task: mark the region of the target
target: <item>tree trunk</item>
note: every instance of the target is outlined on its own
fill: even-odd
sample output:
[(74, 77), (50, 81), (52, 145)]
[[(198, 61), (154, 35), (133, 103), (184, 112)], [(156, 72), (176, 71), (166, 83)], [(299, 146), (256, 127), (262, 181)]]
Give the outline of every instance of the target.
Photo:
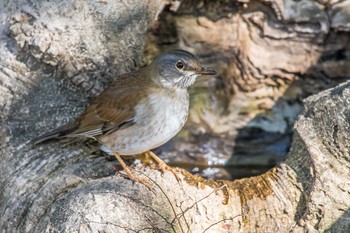
[[(319, 91), (336, 85), (349, 76), (349, 1), (238, 1), (233, 3), (221, 1), (197, 2), (127, 0), (123, 1), (24, 1), (0, 2), (0, 124), (0, 188), (0, 229), (3, 232), (181, 232), (350, 232), (350, 162), (349, 158), (350, 118), (350, 81), (325, 91)], [(120, 172), (115, 173), (117, 163), (100, 155), (97, 143), (77, 141), (68, 143), (59, 141), (32, 146), (30, 140), (71, 120), (82, 112), (87, 103), (119, 74), (133, 70), (148, 62), (156, 53), (172, 46), (189, 49), (199, 55), (202, 61), (216, 68), (220, 73), (218, 90), (225, 90), (226, 103), (219, 109), (207, 107), (205, 116), (194, 105), (187, 130), (192, 133), (201, 126), (206, 132), (215, 133), (234, 142), (242, 127), (251, 125), (280, 133), (289, 132), (297, 111), (277, 111), (278, 106), (289, 106), (292, 110), (294, 105), (280, 105), (281, 101), (295, 103), (309, 94), (315, 94), (303, 101), (303, 109), (296, 122), (292, 145), (285, 160), (265, 173), (258, 176), (230, 181), (213, 181), (194, 176), (181, 169), (181, 185), (170, 172), (162, 173), (141, 164), (133, 165), (134, 172), (149, 179), (153, 186), (152, 192), (140, 184), (131, 182)], [(276, 114), (262, 124), (256, 120), (262, 109)], [(171, 154), (176, 157), (184, 157), (184, 151), (180, 149)], [(271, 121), (280, 124), (273, 129)], [(221, 92), (214, 95), (220, 100)], [(207, 85), (217, 85), (208, 80)]]

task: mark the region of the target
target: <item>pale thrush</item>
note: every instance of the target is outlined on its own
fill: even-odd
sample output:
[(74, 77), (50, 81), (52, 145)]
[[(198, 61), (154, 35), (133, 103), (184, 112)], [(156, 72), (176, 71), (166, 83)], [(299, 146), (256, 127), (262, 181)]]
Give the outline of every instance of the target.
[(83, 137), (94, 138), (102, 144), (101, 150), (114, 155), (131, 179), (145, 184), (149, 187), (144, 180), (132, 174), (119, 155), (134, 155), (147, 152), (153, 159), (157, 161), (161, 169), (169, 167), (154, 154), (150, 150), (162, 145), (175, 136), (185, 124), (189, 111), (189, 97), (187, 88), (193, 84), (199, 75), (216, 75), (215, 71), (202, 66), (194, 55), (184, 50), (175, 50), (159, 56), (148, 66), (137, 71), (119, 76), (115, 81), (96, 98), (76, 120), (33, 140), (35, 144), (54, 138), (73, 137)]

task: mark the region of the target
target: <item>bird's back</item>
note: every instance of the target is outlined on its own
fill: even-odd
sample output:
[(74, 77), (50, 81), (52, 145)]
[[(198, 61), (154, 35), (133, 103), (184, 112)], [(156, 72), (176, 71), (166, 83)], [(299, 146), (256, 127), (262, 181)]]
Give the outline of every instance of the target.
[(94, 137), (115, 131), (122, 125), (124, 126), (132, 120), (135, 114), (134, 107), (154, 89), (159, 87), (154, 82), (150, 82), (147, 68), (143, 68), (145, 69), (126, 74), (120, 76), (101, 93), (85, 110), (78, 118), (71, 122), (56, 129), (33, 140), (32, 143), (37, 144), (52, 139), (66, 137)]

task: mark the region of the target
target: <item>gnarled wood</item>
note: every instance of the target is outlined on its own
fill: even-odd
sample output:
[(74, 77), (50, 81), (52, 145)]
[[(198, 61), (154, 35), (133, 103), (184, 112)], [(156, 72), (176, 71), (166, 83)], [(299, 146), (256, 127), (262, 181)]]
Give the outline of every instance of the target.
[[(104, 231), (109, 232), (274, 232), (348, 232), (350, 212), (350, 166), (348, 141), (350, 137), (350, 81), (307, 98), (295, 127), (293, 144), (285, 161), (262, 175), (233, 181), (210, 182), (182, 171), (182, 188), (170, 172), (161, 173), (142, 165), (134, 165), (135, 172), (148, 178), (154, 186), (153, 193), (141, 185), (128, 180), (120, 173), (115, 174), (117, 163), (101, 156), (96, 143), (79, 141), (68, 144), (63, 141), (31, 146), (29, 140), (72, 119), (80, 113), (89, 100), (102, 90), (116, 75), (135, 69), (141, 64), (147, 28), (155, 27), (157, 17), (168, 2), (158, 1), (66, 1), (36, 2), (23, 1), (0, 3), (0, 94), (0, 161), (0, 228), (2, 232), (69, 232), (73, 231), (90, 232)], [(306, 80), (304, 88), (312, 92), (316, 82), (318, 89), (335, 85), (334, 79), (347, 77), (348, 26), (347, 2), (303, 1), (240, 1), (235, 5), (213, 1), (208, 5), (183, 2), (177, 10), (176, 1), (171, 3), (171, 9), (183, 13), (176, 16), (174, 23), (178, 30), (179, 47), (195, 49), (203, 60), (208, 56), (208, 63), (215, 63), (221, 72), (227, 90), (235, 92), (244, 106), (247, 96), (255, 99), (280, 96), (290, 83), (302, 79)], [(220, 115), (222, 125), (237, 118)], [(262, 91), (266, 86), (283, 88), (267, 93)], [(330, 78), (323, 82), (313, 81), (322, 74)], [(152, 55), (152, 42), (148, 41), (147, 54)], [(234, 112), (236, 104), (231, 102), (228, 108)], [(299, 93), (300, 89), (296, 88), (288, 94)], [(200, 14), (191, 16), (196, 8)], [(335, 55), (344, 54), (338, 59), (333, 59)], [(231, 128), (238, 129), (237, 125), (231, 123)], [(204, 32), (212, 36), (202, 37)], [(175, 156), (182, 156), (179, 150)]]

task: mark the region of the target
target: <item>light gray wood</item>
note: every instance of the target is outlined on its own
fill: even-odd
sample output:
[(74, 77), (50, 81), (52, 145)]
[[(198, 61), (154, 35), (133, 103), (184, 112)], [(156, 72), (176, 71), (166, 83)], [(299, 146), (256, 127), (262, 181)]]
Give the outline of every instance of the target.
[[(163, 175), (159, 172), (139, 165), (134, 168), (137, 174), (142, 173), (154, 181), (154, 192), (139, 184), (134, 184), (115, 171), (116, 162), (107, 160), (99, 154), (97, 144), (53, 142), (32, 147), (28, 141), (57, 127), (79, 115), (90, 100), (95, 96), (117, 75), (137, 68), (141, 64), (146, 32), (164, 5), (164, 1), (66, 1), (18, 1), (0, 2), (0, 194), (0, 232), (221, 232), (349, 232), (350, 204), (349, 116), (350, 82), (345, 83), (314, 95), (305, 100), (304, 109), (297, 119), (292, 147), (285, 162), (261, 176), (222, 183), (182, 182), (181, 188), (169, 171)], [(348, 77), (348, 48), (349, 28), (348, 1), (239, 1), (246, 2), (247, 7), (222, 20), (215, 21), (204, 16), (196, 18), (178, 18), (177, 25), (188, 25), (179, 29), (181, 38), (190, 33), (188, 44), (196, 44), (189, 39), (202, 35), (190, 23), (204, 25), (203, 31), (218, 30), (206, 39), (213, 42), (203, 44), (217, 51), (216, 58), (218, 68), (226, 66), (220, 58), (232, 58), (230, 49), (239, 47), (241, 51), (235, 62), (239, 61), (239, 67), (228, 69), (225, 78), (230, 79), (235, 74), (236, 82), (253, 96), (259, 96), (260, 92), (254, 92), (261, 87), (277, 84), (279, 79), (270, 79), (273, 75), (293, 79), (297, 73), (326, 74), (333, 79)], [(341, 60), (318, 62), (321, 55), (344, 49), (345, 56)], [(254, 9), (254, 4), (266, 5), (258, 11), (246, 12)], [(224, 193), (229, 196), (227, 205)], [(262, 9), (268, 10), (264, 16)], [(231, 36), (225, 37), (223, 31)]]

